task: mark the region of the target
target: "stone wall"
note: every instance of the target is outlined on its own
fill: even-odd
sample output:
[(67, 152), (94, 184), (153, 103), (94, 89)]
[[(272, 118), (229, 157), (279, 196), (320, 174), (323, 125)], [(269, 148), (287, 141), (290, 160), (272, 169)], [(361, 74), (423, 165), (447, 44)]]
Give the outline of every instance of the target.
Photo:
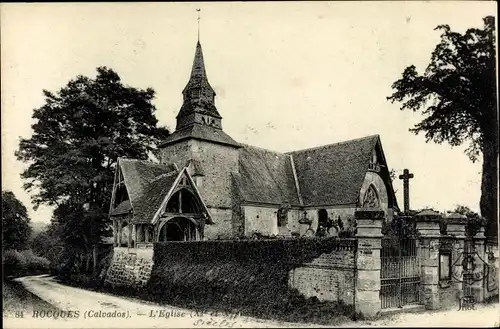
[(111, 264), (106, 275), (105, 284), (114, 287), (144, 287), (148, 282), (150, 278), (153, 265), (153, 249), (132, 249), (117, 247), (115, 247)]
[[(461, 289), (460, 284), (459, 286), (456, 277), (459, 275), (462, 256), (459, 246), (452, 237), (442, 236), (440, 240), (440, 247), (439, 254), (450, 252), (452, 266), (450, 279), (446, 279), (438, 278), (439, 282), (438, 289), (439, 287), (439, 302), (441, 306), (445, 308), (456, 304), (460, 295), (459, 289)], [(438, 276), (439, 274), (439, 269), (443, 264), (438, 265)], [(420, 255), (424, 257), (426, 255)]]
[(169, 164), (174, 163), (178, 166), (179, 169), (183, 168), (187, 163), (188, 160), (192, 158), (191, 145), (191, 141), (185, 140), (180, 142), (163, 147), (159, 152), (160, 156), (160, 162), (165, 164)]
[(321, 301), (342, 301), (346, 304), (351, 305), (354, 301), (355, 264), (355, 249), (349, 250), (341, 250), (323, 254), (312, 261), (290, 271), (289, 276), (289, 286), (296, 289), (307, 298), (316, 297)]
[(204, 230), (204, 239), (208, 240), (221, 239), (229, 239), (233, 237), (232, 210), (230, 209), (225, 209), (209, 207), (209, 211), (215, 223), (211, 225), (205, 225)]
[(238, 166), (239, 154), (237, 148), (204, 141), (196, 140), (192, 139), (169, 145), (161, 149), (161, 163), (175, 163), (179, 168), (183, 168), (187, 164), (188, 160), (193, 159), (199, 161), (204, 173), (201, 178), (202, 184), (198, 188), (207, 206), (215, 208), (229, 208), (233, 205), (231, 204), (232, 182), (230, 172), (238, 172)]
[[(231, 172), (237, 172), (239, 167), (239, 153), (237, 148), (230, 146), (226, 146), (205, 141), (191, 140), (190, 143), (193, 158), (199, 161), (204, 172), (203, 181), (200, 192), (206, 204), (211, 207), (216, 208), (230, 209), (232, 206), (232, 183)], [(213, 220), (217, 222), (216, 215)]]
[[(288, 227), (291, 233), (298, 236), (309, 236), (314, 235), (318, 228), (318, 210), (324, 209), (328, 212), (328, 217), (336, 221), (340, 218), (346, 229), (349, 225), (349, 221), (354, 220), (354, 214), (357, 209), (351, 206), (345, 207), (317, 208), (309, 208), (305, 210), (295, 209), (290, 209), (288, 213)], [(277, 219), (277, 215), (278, 205), (243, 205), (241, 208), (241, 215), (244, 219), (244, 236), (250, 236), (254, 233), (258, 233), (269, 236), (278, 234)], [(301, 224), (299, 221), (304, 217), (304, 212), (312, 224)], [(329, 232), (331, 236), (336, 236), (338, 232), (332, 227)]]
[(244, 227), (244, 232), (245, 236), (251, 236), (255, 233), (263, 234), (267, 236), (278, 235), (277, 217), (277, 213), (278, 207), (250, 206), (242, 206), (244, 217), (245, 224)]
[(204, 176), (196, 177), (197, 186), (202, 198), (207, 206), (214, 221), (214, 225), (207, 225), (205, 228), (205, 239), (225, 239), (233, 237), (232, 216), (232, 185), (231, 172), (236, 172), (238, 169), (239, 154), (236, 148), (209, 142), (191, 139), (163, 147), (160, 153), (162, 163), (175, 163), (179, 168), (183, 168), (187, 164), (188, 160), (193, 159), (198, 160), (204, 172)]

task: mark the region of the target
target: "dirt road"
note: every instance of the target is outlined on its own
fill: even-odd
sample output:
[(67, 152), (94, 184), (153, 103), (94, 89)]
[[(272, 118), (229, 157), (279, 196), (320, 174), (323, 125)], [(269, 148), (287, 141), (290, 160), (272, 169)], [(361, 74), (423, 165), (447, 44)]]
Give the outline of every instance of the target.
[[(4, 318), (4, 328), (187, 328), (263, 328), (278, 327), (283, 328), (306, 327), (322, 327), (314, 324), (305, 325), (264, 320), (241, 316), (218, 314), (200, 314), (193, 311), (176, 307), (164, 306), (136, 299), (114, 296), (63, 285), (58, 283), (49, 276), (34, 276), (17, 279), (26, 289), (57, 308), (59, 312), (33, 309), (25, 311), (22, 318)], [(500, 322), (499, 304), (479, 305), (477, 310), (467, 311), (459, 311), (453, 310), (434, 312), (399, 314), (384, 317), (376, 321), (347, 322), (339, 327), (445, 327), (493, 327)]]

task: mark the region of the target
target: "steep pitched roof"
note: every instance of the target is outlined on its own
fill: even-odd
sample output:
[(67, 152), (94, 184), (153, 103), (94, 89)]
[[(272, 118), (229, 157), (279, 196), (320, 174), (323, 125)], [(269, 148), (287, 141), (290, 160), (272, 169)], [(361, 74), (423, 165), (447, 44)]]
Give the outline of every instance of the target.
[(359, 195), (360, 190), (365, 177), (373, 150), (379, 139), (379, 135), (375, 135), (362, 138), (309, 149), (290, 152), (293, 157), (304, 206), (339, 205), (355, 204)]
[(130, 203), (134, 213), (134, 221), (146, 222), (152, 219), (152, 215), (157, 209), (157, 197), (163, 193), (163, 187), (172, 185), (169, 181), (171, 176), (176, 177), (178, 172), (174, 165), (157, 164), (145, 161), (119, 158), (118, 165), (122, 173), (126, 188), (130, 199)]
[(171, 134), (163, 141), (159, 147), (163, 147), (170, 144), (186, 139), (192, 138), (201, 140), (205, 140), (221, 144), (234, 146), (237, 147), (241, 146), (233, 139), (223, 131), (219, 129), (209, 126), (197, 124), (192, 124), (194, 125), (186, 126), (181, 129), (177, 130)]
[(280, 204), (285, 201), (293, 205), (298, 205), (299, 201), (297, 191), (295, 185), (290, 156), (284, 154), (246, 145), (241, 144), (239, 159), (239, 174), (233, 174), (233, 178), (242, 198), (246, 201), (252, 202)]
[(170, 190), (174, 183), (178, 175), (178, 171), (174, 170), (169, 173), (160, 175), (150, 182), (149, 186), (138, 202), (139, 206), (134, 209), (134, 221), (148, 223), (152, 220), (155, 214), (160, 207), (163, 200)]
[(111, 211), (111, 216), (116, 216), (121, 215), (128, 214), (132, 209), (131, 205), (130, 200), (126, 200), (122, 202)]

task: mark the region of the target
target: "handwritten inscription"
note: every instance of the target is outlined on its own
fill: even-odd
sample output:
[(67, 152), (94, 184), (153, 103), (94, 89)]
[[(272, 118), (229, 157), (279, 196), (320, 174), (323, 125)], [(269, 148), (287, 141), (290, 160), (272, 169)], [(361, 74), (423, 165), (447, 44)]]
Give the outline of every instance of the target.
[(476, 310), (476, 301), (474, 297), (475, 296), (465, 296), (461, 298), (459, 298), (459, 306), (458, 311), (463, 311)]

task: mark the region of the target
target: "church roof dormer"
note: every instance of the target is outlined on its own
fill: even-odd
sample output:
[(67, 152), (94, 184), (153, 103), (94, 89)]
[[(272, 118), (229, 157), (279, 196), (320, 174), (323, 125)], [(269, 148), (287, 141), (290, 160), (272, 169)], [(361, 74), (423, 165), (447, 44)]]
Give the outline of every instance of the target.
[[(216, 94), (209, 82), (206, 72), (202, 48), (200, 43), (198, 40), (196, 47), (190, 78), (186, 86), (183, 91), (183, 104), (176, 119), (184, 117), (193, 113), (201, 113), (209, 115), (212, 117), (220, 119), (221, 117), (215, 106), (215, 98)], [(178, 129), (181, 128), (178, 121)]]

